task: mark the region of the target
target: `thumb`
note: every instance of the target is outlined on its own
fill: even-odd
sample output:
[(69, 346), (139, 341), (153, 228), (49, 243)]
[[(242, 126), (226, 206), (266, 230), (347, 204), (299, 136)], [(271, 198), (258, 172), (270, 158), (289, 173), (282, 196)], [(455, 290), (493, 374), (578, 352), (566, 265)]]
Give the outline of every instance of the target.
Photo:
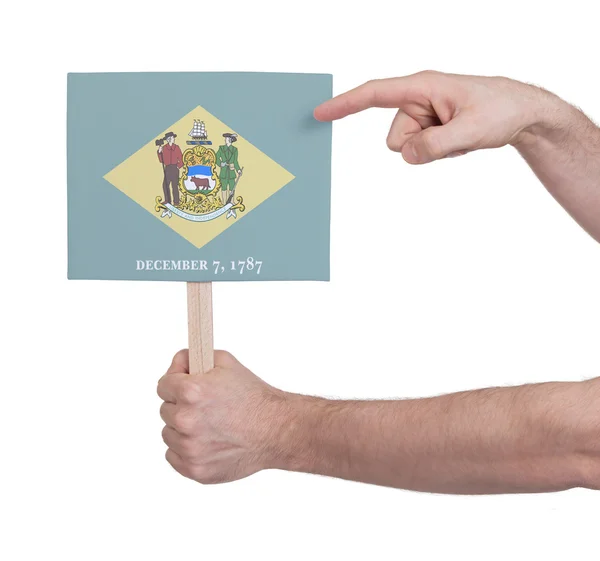
[(433, 126), (413, 135), (411, 139), (403, 146), (402, 155), (406, 162), (412, 164), (425, 164), (443, 158), (464, 153), (475, 148), (477, 143), (477, 132), (467, 118), (455, 118), (444, 125), (438, 126)]

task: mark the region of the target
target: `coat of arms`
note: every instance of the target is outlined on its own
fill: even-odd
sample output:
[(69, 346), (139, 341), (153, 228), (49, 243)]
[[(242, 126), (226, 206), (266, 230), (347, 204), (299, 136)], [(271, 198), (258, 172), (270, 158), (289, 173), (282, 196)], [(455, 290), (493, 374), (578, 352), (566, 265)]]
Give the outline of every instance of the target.
[(155, 211), (161, 214), (161, 218), (171, 218), (174, 213), (177, 217), (195, 222), (204, 222), (216, 219), (224, 215), (228, 219), (237, 219), (237, 211), (244, 212), (243, 197), (235, 195), (243, 175), (243, 167), (240, 167), (238, 149), (234, 144), (237, 140), (237, 134), (228, 131), (221, 133), (222, 143), (215, 152), (211, 147), (213, 142), (208, 138), (205, 122), (198, 118), (194, 118), (193, 125), (188, 135), (192, 139), (185, 142), (189, 146), (183, 153), (176, 141), (177, 135), (174, 131), (170, 131), (156, 141), (158, 162), (162, 165), (162, 196), (156, 196)]
[[(238, 132), (199, 105), (166, 128), (160, 130), (135, 152), (105, 175), (104, 178), (149, 212), (165, 226), (175, 231), (191, 243), (200, 248), (246, 217), (295, 177), (246, 139), (242, 130)], [(257, 130), (258, 137), (265, 131)]]

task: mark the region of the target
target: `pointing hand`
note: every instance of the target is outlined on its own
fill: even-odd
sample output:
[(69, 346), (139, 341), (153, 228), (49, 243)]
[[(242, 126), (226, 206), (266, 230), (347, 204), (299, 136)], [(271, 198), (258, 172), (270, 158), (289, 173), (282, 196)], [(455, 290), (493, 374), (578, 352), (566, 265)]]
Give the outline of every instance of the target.
[(500, 147), (509, 144), (515, 145), (522, 141), (532, 129), (540, 125), (546, 112), (551, 111), (553, 95), (539, 88), (505, 78), (465, 76), (426, 71), (411, 76), (371, 81), (323, 103), (314, 110), (315, 117), (322, 121), (336, 120), (372, 107), (398, 108), (387, 139), (388, 148), (400, 153), (409, 164), (421, 164), (479, 149)]

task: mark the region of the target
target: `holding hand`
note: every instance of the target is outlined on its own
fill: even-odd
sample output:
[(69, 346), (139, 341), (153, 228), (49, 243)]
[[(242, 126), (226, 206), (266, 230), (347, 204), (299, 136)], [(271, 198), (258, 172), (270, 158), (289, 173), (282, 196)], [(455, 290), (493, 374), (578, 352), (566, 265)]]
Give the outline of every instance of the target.
[(223, 351), (215, 351), (215, 368), (210, 373), (198, 376), (189, 374), (189, 359), (188, 350), (178, 352), (166, 375), (158, 383), (158, 394), (164, 401), (159, 412), (166, 425), (163, 431), (163, 438), (168, 447), (166, 458), (176, 471), (187, 477), (202, 483), (217, 483), (235, 480), (272, 466), (273, 448), (277, 431), (287, 402), (285, 393), (270, 386), (253, 374), (228, 353)]
[(578, 486), (600, 489), (597, 429), (599, 419), (600, 379), (576, 383), (557, 383), (464, 392), (424, 399), (348, 401), (323, 399), (282, 392), (260, 380), (227, 352), (215, 351), (215, 368), (205, 375), (190, 375), (188, 353), (186, 349), (175, 356), (167, 374), (158, 383), (158, 394), (163, 400), (161, 416), (165, 422), (163, 438), (168, 447), (166, 458), (180, 474), (204, 484), (233, 481), (268, 468), (314, 473), (347, 479), (422, 491), (477, 494), (482, 493), (556, 491)]

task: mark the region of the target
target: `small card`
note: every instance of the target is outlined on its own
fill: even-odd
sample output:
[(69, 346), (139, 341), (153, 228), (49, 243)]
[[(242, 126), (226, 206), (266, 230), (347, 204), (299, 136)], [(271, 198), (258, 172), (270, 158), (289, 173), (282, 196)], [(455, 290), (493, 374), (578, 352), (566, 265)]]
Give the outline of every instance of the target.
[(68, 75), (68, 187), (69, 279), (173, 280), (184, 281), (329, 280), (329, 239), (331, 164), (331, 124), (318, 122), (312, 117), (313, 108), (333, 95), (331, 75), (255, 73), (110, 73)]

